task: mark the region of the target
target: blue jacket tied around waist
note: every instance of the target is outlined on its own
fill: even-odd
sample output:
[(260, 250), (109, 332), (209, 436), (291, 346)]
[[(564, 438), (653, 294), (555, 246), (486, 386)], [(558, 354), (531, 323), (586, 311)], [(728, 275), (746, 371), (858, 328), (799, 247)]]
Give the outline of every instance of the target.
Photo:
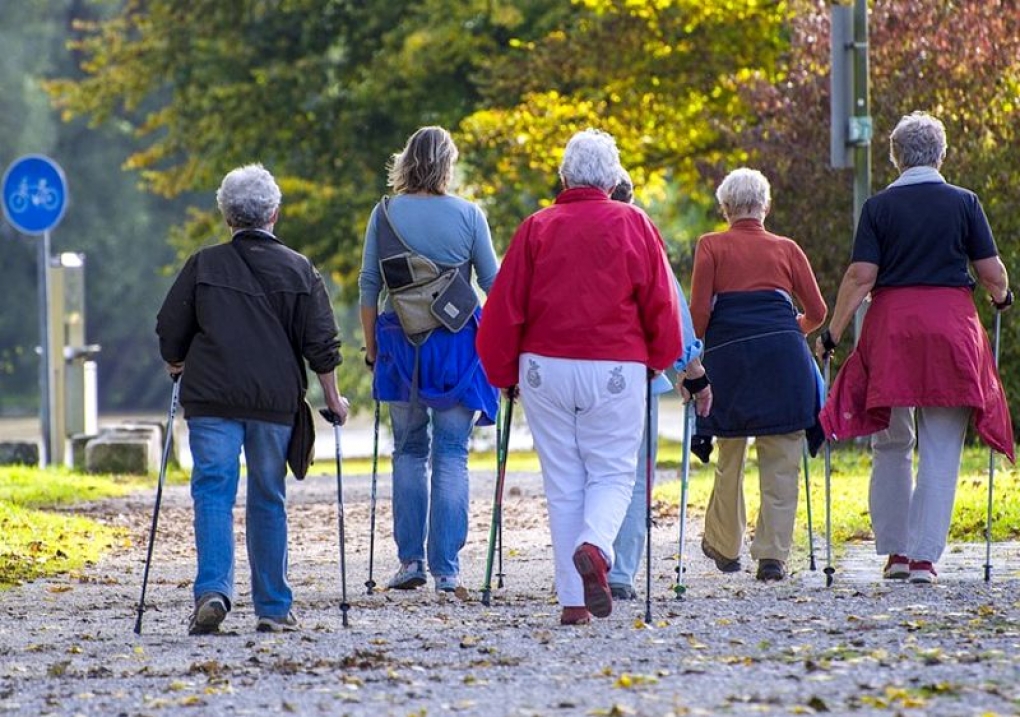
[(697, 433), (725, 437), (739, 437), (783, 434), (810, 428), (815, 424), (818, 409), (817, 368), (804, 337), (796, 321), (795, 308), (786, 294), (778, 291), (763, 290), (717, 294), (705, 336), (704, 366), (711, 377), (714, 397), (711, 416), (697, 419)]
[(412, 400), (414, 374), (417, 369), (416, 400), (435, 410), (446, 410), (458, 404), (481, 413), (476, 425), (482, 426), (493, 425), (499, 405), (499, 391), (489, 384), (475, 350), (475, 338), (481, 309), (476, 309), (474, 318), (459, 332), (452, 333), (442, 328), (435, 329), (421, 346), (416, 347), (407, 339), (394, 312), (385, 312), (380, 315), (376, 327), (378, 352), (374, 373), (374, 398), (381, 401), (408, 402)]

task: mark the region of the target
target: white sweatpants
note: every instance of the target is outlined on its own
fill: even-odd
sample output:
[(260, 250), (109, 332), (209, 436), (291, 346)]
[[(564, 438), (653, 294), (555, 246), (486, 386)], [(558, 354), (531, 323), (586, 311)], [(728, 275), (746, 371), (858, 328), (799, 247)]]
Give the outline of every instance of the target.
[(520, 357), (521, 396), (542, 469), (555, 562), (555, 585), (561, 606), (584, 606), (583, 585), (572, 561), (574, 550), (583, 543), (595, 544), (612, 564), (613, 544), (626, 513), (632, 493), (639, 446), (643, 431), (647, 383), (645, 366), (639, 363), (552, 358), (526, 352)]
[[(972, 409), (965, 407), (892, 408), (889, 428), (872, 436), (873, 462), (869, 498), (872, 525), (876, 540), (876, 552), (881, 555), (900, 554), (913, 560), (937, 562), (945, 549), (952, 516), (963, 445)], [(915, 440), (914, 417), (916, 411), (917, 421), (918, 469), (914, 484), (912, 463)]]

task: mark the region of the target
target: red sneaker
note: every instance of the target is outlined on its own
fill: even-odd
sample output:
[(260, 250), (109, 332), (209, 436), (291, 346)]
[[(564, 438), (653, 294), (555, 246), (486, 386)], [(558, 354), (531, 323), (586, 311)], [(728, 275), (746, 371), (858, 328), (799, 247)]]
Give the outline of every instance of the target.
[(589, 612), (596, 617), (603, 618), (611, 614), (613, 601), (608, 582), (608, 575), (609, 567), (600, 550), (595, 546), (589, 543), (585, 543), (578, 547), (573, 556), (574, 565), (583, 580), (585, 605)]
[(591, 615), (586, 607), (567, 606), (563, 608), (560, 620), (560, 625), (585, 625), (590, 623)]
[(911, 560), (909, 563), (909, 582), (919, 584), (931, 584), (937, 582), (937, 573), (932, 562), (928, 561), (915, 561)]
[(889, 579), (902, 580), (910, 577), (910, 560), (905, 556), (897, 554), (890, 554), (886, 564), (883, 570), (883, 579)]

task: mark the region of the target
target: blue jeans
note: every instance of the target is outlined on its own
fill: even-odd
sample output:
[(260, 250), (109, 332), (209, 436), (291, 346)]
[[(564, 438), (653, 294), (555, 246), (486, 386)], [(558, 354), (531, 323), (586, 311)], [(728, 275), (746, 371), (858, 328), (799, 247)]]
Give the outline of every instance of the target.
[[(426, 537), (428, 567), (433, 576), (457, 576), (459, 572), (459, 553), (467, 538), (469, 491), (467, 463), (469, 440), (475, 416), (474, 411), (459, 405), (443, 411), (430, 409), (421, 403), (390, 402), (390, 410), (394, 441), (393, 466), (393, 507), (394, 535), (401, 563), (425, 559)], [(431, 486), (428, 478), (431, 465)]]
[[(648, 427), (646, 426), (642, 437), (639, 451), (635, 482), (631, 500), (614, 544), (615, 559), (608, 577), (610, 583), (634, 587), (634, 579), (644, 554), (647, 535), (646, 510), (646, 484)], [(653, 484), (655, 476), (654, 472), (657, 450), (659, 401), (658, 395), (653, 395), (651, 401), (652, 450)]]
[(194, 588), (195, 599), (207, 592), (221, 593), (232, 603), (234, 596), (234, 553), (233, 510), (236, 499), (240, 469), (240, 455), (243, 446), (247, 466), (246, 543), (251, 574), (251, 590), (254, 609), (258, 616), (282, 617), (288, 615), (292, 602), (292, 591), (287, 579), (286, 453), (292, 426), (261, 421), (200, 417), (188, 420), (193, 467), (191, 479), (191, 492), (194, 508), (194, 526), (198, 565)]

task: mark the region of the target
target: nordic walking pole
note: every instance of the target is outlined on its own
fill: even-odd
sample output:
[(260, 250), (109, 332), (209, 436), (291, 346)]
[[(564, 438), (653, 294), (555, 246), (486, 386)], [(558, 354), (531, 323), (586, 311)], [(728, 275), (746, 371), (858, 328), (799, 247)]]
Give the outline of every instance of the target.
[(320, 409), (320, 414), (333, 426), (335, 446), (338, 512), (339, 540), (339, 557), (341, 584), (341, 602), (340, 607), (342, 615), (342, 627), (349, 627), (348, 614), (350, 606), (347, 600), (346, 560), (345, 551), (345, 521), (343, 499), (342, 464), (341, 433), (341, 418), (328, 408)]
[(650, 624), (652, 620), (651, 607), (651, 587), (652, 527), (653, 523), (651, 510), (652, 500), (652, 490), (654, 474), (654, 454), (653, 447), (657, 437), (652, 421), (653, 411), (652, 401), (653, 401), (652, 391), (653, 373), (649, 370), (646, 385), (646, 405), (645, 428), (646, 448), (645, 493), (645, 524), (646, 528), (645, 545), (645, 614), (644, 618), (645, 624)]
[(142, 629), (142, 622), (145, 609), (145, 599), (150, 568), (152, 559), (162, 495), (172, 443), (173, 428), (180, 390), (180, 373), (172, 376), (173, 385), (166, 429), (166, 433), (158, 478), (157, 489), (148, 542), (147, 555), (143, 575), (141, 593), (137, 609), (137, 615), (133, 633), (140, 636)]
[(373, 578), (377, 496), (378, 465), (380, 410), (380, 402), (376, 399), (374, 410), (372, 472), (370, 494), (370, 534), (368, 568), (368, 579), (365, 583), (369, 596), (374, 593), (376, 583)]
[[(505, 586), (505, 575), (503, 561), (503, 532), (502, 509), (497, 527), (497, 533), (496, 537), (497, 545), (497, 562), (496, 571), (497, 587), (501, 589)], [(497, 439), (497, 448), (496, 452), (497, 468), (497, 475), (499, 472), (502, 458), (503, 434), (502, 427), (500, 423), (502, 404), (497, 410), (497, 423), (496, 427)]]
[(497, 471), (492, 512), (492, 517), (490, 525), (485, 573), (481, 602), (486, 606), (490, 606), (493, 564), (496, 542), (502, 523), (502, 501), (505, 479), (509, 439), (516, 386), (509, 388), (506, 410), (504, 414), (501, 437), (502, 441), (497, 446)]
[(812, 510), (809, 465), (809, 452), (806, 438), (803, 445), (803, 465), (805, 485), (806, 501), (807, 521), (809, 548), (809, 569), (816, 572), (816, 563), (814, 547), (814, 540)]
[[(989, 583), (991, 576), (991, 544), (993, 513), (993, 504), (995, 461), (995, 454), (994, 449), (989, 449), (988, 488), (986, 525), (985, 532), (985, 539), (986, 543), (984, 571), (984, 581)], [(996, 310), (995, 315), (994, 334), (994, 356), (996, 372), (998, 372), (1000, 357), (1001, 317), (1001, 310)]]
[[(831, 529), (832, 525), (831, 512), (831, 441), (826, 437), (824, 450), (825, 482), (826, 560), (826, 566), (823, 571), (826, 577), (826, 588), (833, 585), (835, 569), (832, 563), (832, 540)], [(824, 392), (827, 396), (830, 383), (831, 356), (827, 353), (823, 358), (824, 372)]]
[(683, 416), (681, 470), (681, 488), (677, 561), (677, 582), (673, 589), (677, 600), (682, 600), (687, 590), (684, 580), (686, 568), (684, 564), (684, 553), (690, 467), (690, 444), (692, 433), (692, 424), (694, 420), (694, 406), (693, 399), (684, 405)]

